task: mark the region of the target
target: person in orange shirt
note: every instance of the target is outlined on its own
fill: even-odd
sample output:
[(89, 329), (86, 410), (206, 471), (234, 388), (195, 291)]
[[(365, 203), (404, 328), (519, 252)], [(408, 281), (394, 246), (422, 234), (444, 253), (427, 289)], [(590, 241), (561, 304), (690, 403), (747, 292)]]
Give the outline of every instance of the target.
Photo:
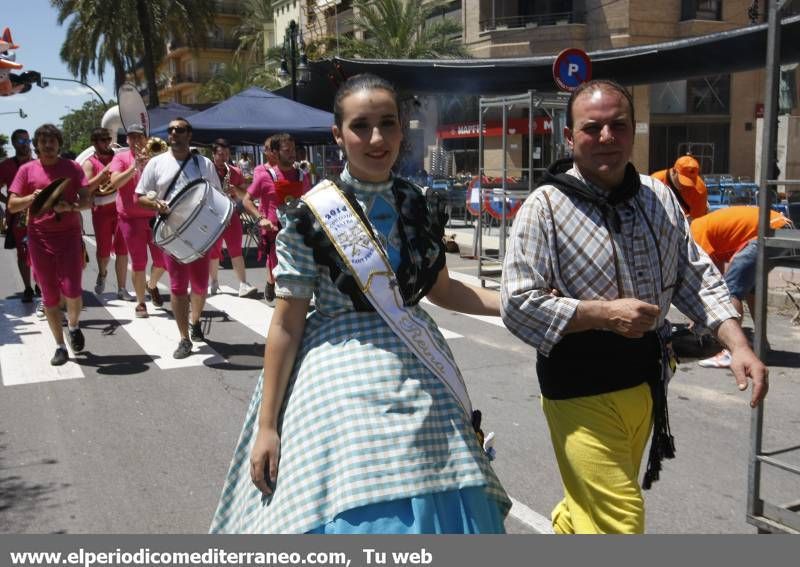
[[(697, 244), (707, 253), (718, 269), (722, 272), (734, 306), (741, 316), (743, 312), (743, 301), (747, 301), (750, 312), (754, 313), (754, 290), (756, 274), (758, 225), (759, 221), (759, 208), (754, 206), (735, 206), (720, 209), (691, 222), (691, 232)], [(730, 354), (726, 349), (715, 356), (698, 362), (701, 366), (708, 367), (726, 368), (730, 366)], [(791, 221), (776, 211), (770, 211), (770, 226), (775, 229), (782, 228), (790, 225)]]
[(696, 159), (688, 154), (677, 159), (672, 168), (658, 171), (650, 175), (668, 186), (676, 196), (685, 214), (692, 219), (700, 218), (708, 213), (708, 193), (706, 185), (699, 174), (700, 166)]

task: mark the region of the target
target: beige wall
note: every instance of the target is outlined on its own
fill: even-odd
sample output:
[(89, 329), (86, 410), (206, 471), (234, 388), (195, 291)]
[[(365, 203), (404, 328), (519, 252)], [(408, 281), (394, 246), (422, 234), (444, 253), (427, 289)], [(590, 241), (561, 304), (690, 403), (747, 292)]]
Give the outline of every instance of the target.
[[(484, 139), (484, 174), (490, 177), (496, 177), (502, 175), (503, 164), (502, 137), (488, 137)], [(508, 147), (506, 168), (507, 167), (507, 176), (518, 177), (522, 176), (522, 135), (516, 134), (507, 136), (507, 143)]]

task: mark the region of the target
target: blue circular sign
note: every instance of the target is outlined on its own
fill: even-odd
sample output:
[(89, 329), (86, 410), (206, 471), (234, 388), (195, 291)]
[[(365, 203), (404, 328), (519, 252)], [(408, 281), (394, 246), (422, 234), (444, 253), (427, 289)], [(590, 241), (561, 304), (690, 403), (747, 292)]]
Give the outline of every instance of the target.
[(591, 79), (591, 61), (588, 55), (582, 50), (575, 48), (570, 48), (562, 51), (558, 54), (553, 64), (553, 76), (556, 83), (559, 88), (566, 91), (573, 91), (581, 84)]

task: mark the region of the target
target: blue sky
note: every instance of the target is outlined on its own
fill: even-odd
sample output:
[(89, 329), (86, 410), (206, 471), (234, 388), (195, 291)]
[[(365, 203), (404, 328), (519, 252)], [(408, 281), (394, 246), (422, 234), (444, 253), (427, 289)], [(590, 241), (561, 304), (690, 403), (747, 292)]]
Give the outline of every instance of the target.
[[(44, 76), (64, 78), (73, 78), (58, 55), (66, 34), (66, 27), (58, 25), (56, 10), (51, 7), (49, 0), (2, 0), (5, 9), (0, 17), (0, 29), (10, 27), (15, 43), (21, 47), (16, 52), (16, 61), (24, 65), (23, 71), (37, 70)], [(17, 114), (0, 114), (0, 131), (8, 136), (17, 128), (27, 128), (32, 135), (36, 127), (47, 122), (58, 124), (61, 117), (96, 97), (90, 90), (76, 83), (56, 81), (50, 81), (50, 85), (43, 89), (35, 85), (32, 90), (27, 93), (0, 98), (0, 113), (17, 112), (20, 107), (28, 116), (24, 120)], [(115, 98), (113, 91), (113, 70), (107, 66), (103, 82), (93, 75), (88, 78), (87, 83), (93, 86), (105, 100)], [(12, 148), (8, 144), (5, 149), (10, 152)]]

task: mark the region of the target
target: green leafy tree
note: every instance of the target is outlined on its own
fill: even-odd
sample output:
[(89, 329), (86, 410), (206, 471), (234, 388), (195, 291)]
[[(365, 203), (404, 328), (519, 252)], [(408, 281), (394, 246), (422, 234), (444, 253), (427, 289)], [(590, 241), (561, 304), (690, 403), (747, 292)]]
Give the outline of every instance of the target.
[(459, 37), (462, 33), (462, 26), (452, 19), (432, 17), (446, 4), (446, 0), (434, 0), (424, 4), (417, 0), (354, 0), (355, 14), (353, 21), (355, 30), (361, 32), (364, 38), (346, 37), (339, 39), (339, 54), (345, 57), (405, 59), (466, 58), (469, 54)]
[(260, 66), (248, 67), (241, 63), (236, 62), (231, 65), (227, 65), (207, 82), (201, 86), (198, 92), (198, 101), (203, 102), (215, 102), (224, 100), (252, 86), (257, 86), (269, 90), (278, 89), (281, 85), (276, 77), (274, 71)]
[(136, 27), (130, 24), (136, 19), (132, 3), (128, 1), (112, 2), (77, 0), (51, 0), (51, 5), (58, 10), (58, 23), (62, 25), (67, 24), (66, 38), (60, 52), (60, 57), (74, 76), (85, 82), (90, 72), (103, 79), (107, 63), (110, 64), (114, 72), (115, 87), (118, 89), (125, 80), (126, 71), (133, 69), (135, 56), (143, 52), (143, 46)]
[[(102, 104), (95, 100), (91, 100), (84, 103), (80, 109), (74, 110), (64, 116), (60, 117), (61, 123), (60, 127), (62, 131), (64, 142), (62, 152), (70, 151), (78, 154), (91, 145), (90, 136), (93, 129), (100, 126), (105, 109)], [(117, 104), (113, 101), (109, 101), (110, 105)]]
[(271, 0), (244, 0), (244, 11), (241, 23), (236, 29), (236, 33), (239, 40), (239, 46), (236, 51), (236, 59), (251, 65), (264, 61), (265, 48), (268, 44), (266, 26), (273, 21)]
[(204, 46), (213, 24), (214, 0), (50, 0), (52, 6), (58, 9), (58, 21), (62, 23), (69, 21), (67, 38), (62, 46), (61, 56), (72, 73), (85, 82), (89, 72), (96, 73), (101, 77), (107, 63), (113, 65), (117, 87), (122, 83), (127, 72), (132, 72), (140, 63), (148, 86), (148, 103), (151, 108), (159, 105), (156, 72), (156, 64), (165, 56), (167, 37), (194, 47)]

